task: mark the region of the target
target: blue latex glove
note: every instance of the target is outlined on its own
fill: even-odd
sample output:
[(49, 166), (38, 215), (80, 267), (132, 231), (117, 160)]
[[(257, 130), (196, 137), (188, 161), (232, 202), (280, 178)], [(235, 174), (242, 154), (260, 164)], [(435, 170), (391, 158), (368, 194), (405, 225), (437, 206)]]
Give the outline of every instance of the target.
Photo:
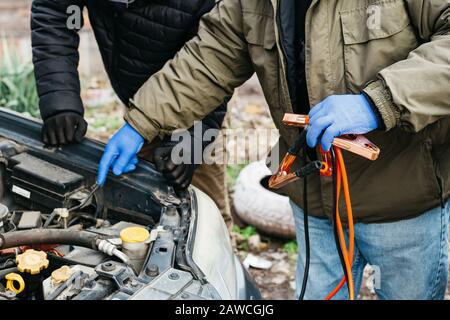
[(371, 104), (365, 96), (361, 95), (336, 95), (330, 96), (310, 110), (309, 117), (310, 117), (307, 135), (307, 146), (314, 147), (317, 145), (319, 138), (324, 151), (329, 151), (334, 138), (346, 134), (363, 134), (377, 129), (379, 125), (377, 117), (372, 108)]
[(134, 170), (138, 161), (137, 155), (144, 143), (144, 138), (132, 127), (128, 124), (125, 124), (120, 130), (115, 133), (108, 143), (99, 165), (97, 183), (102, 186), (105, 183), (106, 177), (110, 168), (112, 168), (113, 173), (117, 176)]

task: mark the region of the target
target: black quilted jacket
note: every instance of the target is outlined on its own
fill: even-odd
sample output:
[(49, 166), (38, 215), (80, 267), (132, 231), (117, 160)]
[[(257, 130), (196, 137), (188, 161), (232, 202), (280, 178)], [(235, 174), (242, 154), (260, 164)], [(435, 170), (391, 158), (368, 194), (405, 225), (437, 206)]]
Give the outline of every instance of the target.
[[(43, 120), (60, 112), (73, 111), (83, 115), (84, 111), (80, 95), (80, 83), (77, 70), (79, 59), (78, 49), (79, 41), (78, 30), (71, 30), (67, 26), (67, 22), (73, 11), (67, 9), (73, 5), (88, 9), (89, 18), (99, 46), (105, 67), (113, 88), (123, 103), (127, 103), (150, 76), (156, 72), (191, 38), (196, 34), (200, 17), (214, 6), (216, 0), (136, 0), (127, 10), (119, 10), (110, 0), (33, 0), (31, 17), (33, 59), (38, 92), (40, 99), (39, 106)], [(210, 128), (220, 128), (226, 111), (226, 102), (203, 120), (205, 125)]]

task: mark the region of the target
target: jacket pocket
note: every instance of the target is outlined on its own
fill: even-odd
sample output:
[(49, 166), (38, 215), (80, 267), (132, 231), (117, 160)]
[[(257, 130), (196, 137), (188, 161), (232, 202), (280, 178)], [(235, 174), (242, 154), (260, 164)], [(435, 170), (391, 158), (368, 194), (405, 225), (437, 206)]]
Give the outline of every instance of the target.
[(278, 50), (276, 44), (274, 18), (268, 14), (243, 11), (243, 34), (248, 45), (248, 51), (255, 71), (258, 77), (266, 99), (271, 108), (281, 109), (280, 97), (279, 74), (280, 70)]
[(417, 134), (410, 134), (398, 131), (393, 144), (388, 146), (380, 145), (381, 149), (380, 158), (372, 163), (351, 154), (345, 155), (350, 187), (353, 191), (352, 202), (355, 219), (360, 221), (371, 222), (383, 222), (399, 220), (414, 217), (432, 208), (437, 207), (441, 204), (440, 187), (436, 174), (436, 168), (431, 151), (430, 139)]
[(428, 186), (433, 195), (437, 195), (435, 196), (442, 201), (443, 194), (443, 190), (442, 186), (438, 172), (439, 171), (433, 158), (432, 149), (432, 144), (431, 140), (426, 139), (423, 143), (423, 148), (424, 150), (423, 155), (425, 159), (425, 163), (426, 173)]
[(349, 10), (341, 11), (340, 16), (344, 49), (345, 69), (345, 78), (347, 87), (351, 92), (356, 93), (360, 91), (368, 82), (375, 79), (378, 72), (387, 67), (401, 60), (406, 59), (409, 53), (418, 46), (418, 41), (410, 21), (407, 9), (403, 0), (382, 0), (374, 3), (368, 6)]
[(274, 22), (273, 17), (266, 15), (258, 13), (248, 12), (243, 12), (243, 32), (246, 40), (249, 44), (262, 47), (267, 50), (272, 50), (275, 46), (275, 37)]

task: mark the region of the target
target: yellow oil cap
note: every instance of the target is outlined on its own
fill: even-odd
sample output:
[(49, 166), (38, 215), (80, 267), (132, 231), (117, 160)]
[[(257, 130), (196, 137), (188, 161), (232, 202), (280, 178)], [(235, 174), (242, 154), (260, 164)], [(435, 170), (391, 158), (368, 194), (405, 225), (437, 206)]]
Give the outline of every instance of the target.
[(33, 249), (28, 249), (24, 253), (17, 255), (16, 260), (18, 270), (21, 272), (29, 273), (33, 275), (41, 273), (40, 271), (47, 268), (49, 264), (49, 260), (47, 260), (47, 254), (42, 251), (37, 251)]
[[(5, 278), (7, 280), (6, 287), (9, 290), (17, 294), (21, 293), (25, 288), (25, 283), (21, 275), (20, 275), (16, 273), (10, 273), (6, 275)], [(17, 283), (19, 287), (17, 288), (15, 285), (15, 283)]]
[(150, 234), (147, 229), (146, 229), (142, 227), (130, 227), (123, 229), (120, 233), (120, 237), (123, 242), (130, 243), (137, 243), (144, 242), (149, 238)]
[(63, 266), (55, 270), (51, 273), (51, 277), (53, 284), (59, 284), (65, 282), (69, 279), (72, 274), (72, 271), (70, 267), (68, 266)]

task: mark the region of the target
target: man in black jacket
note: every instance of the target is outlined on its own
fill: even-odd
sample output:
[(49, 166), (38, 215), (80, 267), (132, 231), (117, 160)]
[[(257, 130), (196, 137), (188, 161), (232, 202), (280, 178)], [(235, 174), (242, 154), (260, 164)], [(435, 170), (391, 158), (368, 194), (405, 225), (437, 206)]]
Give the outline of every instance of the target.
[[(88, 8), (89, 17), (111, 85), (122, 102), (126, 105), (142, 85), (169, 60), (173, 57), (184, 44), (197, 33), (199, 19), (214, 6), (216, 0), (33, 0), (31, 21), (33, 58), (41, 116), (44, 121), (42, 136), (44, 143), (54, 146), (80, 142), (86, 133), (87, 124), (83, 117), (84, 110), (80, 94), (80, 83), (77, 69), (79, 60), (78, 46), (79, 42), (78, 29), (70, 27), (68, 23), (74, 8)], [(194, 174), (195, 164), (183, 164), (176, 166), (166, 159), (175, 144), (167, 137), (154, 150), (148, 146), (144, 147), (141, 156), (148, 159), (155, 155), (156, 166), (175, 187), (185, 187), (191, 182), (213, 198), (221, 211), (227, 224), (231, 222), (225, 180), (224, 165), (200, 165)], [(226, 112), (226, 101), (202, 121), (202, 130), (213, 129), (220, 129)], [(82, 28), (83, 21), (81, 14), (80, 20)], [(193, 136), (193, 129), (189, 130)]]

